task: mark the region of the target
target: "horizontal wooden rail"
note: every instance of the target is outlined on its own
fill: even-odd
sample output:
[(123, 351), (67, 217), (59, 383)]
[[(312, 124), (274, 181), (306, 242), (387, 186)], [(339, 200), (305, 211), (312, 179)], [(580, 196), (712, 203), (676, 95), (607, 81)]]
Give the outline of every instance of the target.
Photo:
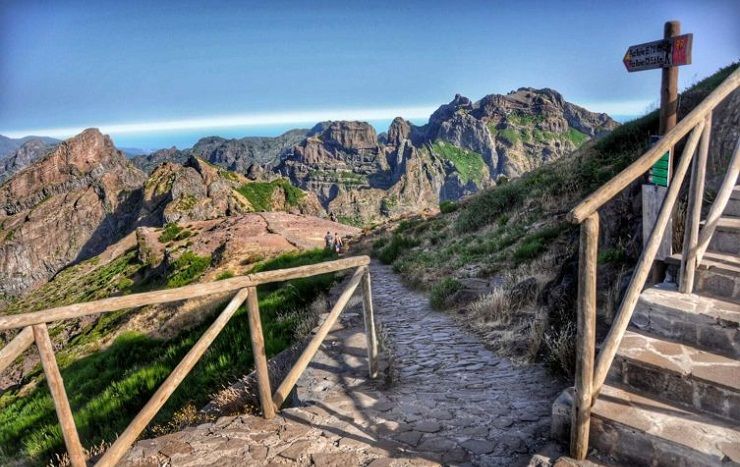
[[(361, 281), (367, 285), (363, 288), (366, 329), (369, 349), (369, 370), (372, 376), (377, 365), (377, 345), (372, 317), (372, 304), (369, 289), (370, 282), (368, 266), (371, 261), (366, 255), (310, 265), (256, 273), (216, 282), (188, 286), (175, 289), (137, 294), (60, 307), (37, 312), (0, 317), (0, 329), (24, 327), (0, 352), (0, 371), (6, 368), (32, 344), (36, 342), (72, 465), (76, 467), (85, 465), (85, 455), (77, 433), (69, 403), (56, 361), (46, 325), (50, 321), (74, 318), (86, 315), (185, 299), (232, 291), (236, 292), (229, 303), (160, 386), (124, 431), (105, 453), (96, 465), (106, 467), (116, 465), (194, 367), (242, 304), (248, 299), (248, 312), (252, 344), (264, 416), (268, 418), (272, 417), (276, 408), (272, 400), (278, 400), (277, 408), (283, 402), (314, 355)], [(357, 269), (331, 312), (274, 395), (270, 393), (268, 368), (266, 362), (256, 289), (258, 285), (330, 273), (353, 268)]]
[(571, 222), (579, 224), (648, 170), (668, 149), (673, 147), (683, 138), (698, 124), (703, 121), (708, 113), (720, 102), (732, 92), (740, 86), (740, 68), (738, 68), (722, 83), (672, 129), (641, 157), (585, 199), (568, 214), (568, 218)]
[(370, 259), (366, 256), (358, 256), (304, 266), (255, 273), (214, 282), (190, 285), (178, 288), (134, 294), (53, 308), (40, 311), (0, 317), (0, 330), (11, 329), (94, 314), (194, 298), (256, 286), (268, 283), (278, 282), (369, 265)]
[(157, 390), (147, 403), (131, 422), (96, 465), (100, 467), (114, 466), (123, 456), (136, 439), (164, 405), (169, 398), (197, 363), (233, 315), (247, 298), (249, 289), (242, 289), (235, 295), (227, 306), (218, 317), (210, 326)]
[(355, 290), (358, 286), (363, 276), (367, 271), (367, 267), (360, 267), (355, 272), (345, 289), (340, 296), (324, 322), (319, 328), (285, 378), (276, 391), (272, 398), (274, 404), (277, 409), (280, 408), (315, 354), (349, 301)]

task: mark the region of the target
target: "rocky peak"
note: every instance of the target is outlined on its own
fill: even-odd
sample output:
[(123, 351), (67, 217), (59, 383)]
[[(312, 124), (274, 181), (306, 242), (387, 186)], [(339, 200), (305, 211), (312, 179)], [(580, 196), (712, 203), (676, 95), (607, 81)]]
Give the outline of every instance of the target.
[(400, 117), (396, 117), (392, 122), (389, 128), (387, 136), (387, 144), (394, 147), (400, 146), (403, 141), (409, 139), (411, 135), (411, 123)]
[(378, 139), (376, 131), (373, 126), (366, 122), (352, 121), (332, 121), (328, 122), (322, 122), (312, 129), (311, 135), (318, 137), (327, 147), (331, 147), (350, 152), (357, 152), (377, 149), (378, 145)]
[(0, 185), (4, 181), (42, 157), (54, 147), (56, 143), (50, 143), (41, 138), (32, 138), (27, 140), (18, 148), (13, 151), (4, 158), (0, 159)]
[(89, 129), (61, 143), (42, 158), (16, 174), (0, 187), (0, 294), (15, 295), (34, 285), (44, 282), (61, 269), (72, 263), (95, 255), (133, 229), (137, 224), (142, 187), (146, 178), (144, 173), (134, 167), (114, 146), (111, 140), (95, 129)]
[(438, 123), (449, 119), (456, 113), (461, 110), (464, 111), (468, 111), (472, 110), (472, 101), (468, 98), (459, 94), (456, 94), (453, 100), (448, 104), (440, 106), (429, 118), (430, 123)]

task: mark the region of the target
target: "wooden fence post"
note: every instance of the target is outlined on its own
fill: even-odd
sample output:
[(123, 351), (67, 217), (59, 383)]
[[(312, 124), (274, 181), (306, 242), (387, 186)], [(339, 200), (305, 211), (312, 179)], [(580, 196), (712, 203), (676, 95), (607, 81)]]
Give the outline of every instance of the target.
[(251, 339), (252, 350), (254, 358), (255, 369), (257, 377), (259, 396), (264, 419), (272, 419), (275, 415), (275, 407), (272, 401), (272, 396), (263, 335), (256, 287), (250, 287), (248, 290), (248, 296), (247, 300), (249, 324)]
[(105, 453), (95, 466), (102, 467), (109, 467), (116, 465), (139, 435), (156, 415), (172, 394), (201, 358), (233, 315), (247, 298), (248, 291), (246, 288), (238, 291), (226, 307), (214, 321), (155, 392), (146, 404), (130, 423), (124, 431)]
[(368, 267), (367, 271), (363, 276), (362, 282), (363, 298), (363, 312), (367, 344), (368, 364), (369, 377), (373, 379), (377, 377), (378, 369), (378, 347), (372, 299), (372, 293), (370, 272)]
[(59, 369), (56, 361), (54, 352), (46, 324), (39, 324), (32, 327), (35, 341), (39, 352), (42, 365), (53, 400), (70, 460), (73, 467), (82, 467), (86, 466), (84, 450), (81, 444)]
[(687, 294), (692, 293), (694, 284), (695, 273), (697, 266), (697, 248), (704, 192), (706, 169), (711, 133), (712, 116), (711, 112), (707, 114), (697, 156), (693, 163), (689, 194), (689, 202), (687, 212), (687, 221), (685, 229), (681, 266), (679, 292)]
[(572, 457), (579, 461), (586, 458), (588, 452), (590, 420), (592, 401), (595, 348), (596, 294), (597, 258), (599, 227), (599, 215), (596, 211), (588, 217), (581, 226), (579, 261), (579, 273), (577, 315), (577, 334), (575, 394), (572, 416), (571, 439), (570, 451)]
[(275, 392), (272, 397), (276, 410), (280, 408), (317, 351), (349, 301), (359, 284), (366, 270), (365, 265), (357, 269), (344, 290), (337, 300), (329, 315), (306, 346), (303, 352), (296, 361)]

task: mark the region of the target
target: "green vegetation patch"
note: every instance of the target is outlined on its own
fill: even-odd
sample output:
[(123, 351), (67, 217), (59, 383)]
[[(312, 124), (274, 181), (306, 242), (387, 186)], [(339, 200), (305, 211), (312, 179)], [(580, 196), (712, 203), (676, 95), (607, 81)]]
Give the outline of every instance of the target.
[(479, 153), (458, 147), (449, 143), (442, 141), (436, 141), (431, 148), (434, 153), (445, 159), (450, 161), (454, 166), (460, 177), (465, 184), (472, 181), (479, 185), (482, 181), (486, 164), (482, 157)]
[(462, 284), (457, 280), (453, 278), (444, 278), (433, 285), (430, 294), (430, 303), (433, 308), (440, 310), (452, 305), (453, 303), (453, 298), (456, 293), (462, 289)]
[(522, 241), (513, 254), (513, 260), (517, 265), (535, 258), (548, 249), (549, 243), (553, 240), (567, 227), (563, 224), (558, 224), (553, 226), (547, 227), (526, 236)]
[(449, 213), (456, 211), (458, 208), (458, 203), (455, 202), (450, 200), (445, 200), (440, 203), (439, 206), (441, 212), (446, 214)]
[(188, 230), (184, 229), (174, 222), (166, 224), (164, 228), (162, 233), (157, 239), (162, 243), (167, 243), (171, 241), (177, 241), (185, 239), (191, 236), (193, 234)]
[(212, 260), (210, 256), (200, 256), (189, 250), (183, 253), (178, 259), (173, 262), (171, 271), (167, 277), (167, 287), (172, 288), (184, 286), (198, 279), (210, 265)]
[(411, 237), (398, 234), (394, 234), (388, 242), (378, 249), (376, 253), (381, 262), (385, 264), (391, 264), (403, 254), (410, 249), (420, 244), (419, 240), (415, 239)]
[[(166, 341), (131, 332), (120, 335), (110, 347), (80, 359), (61, 359), (60, 368), (80, 436), (88, 449), (102, 441), (113, 442), (211, 323), (207, 321)], [(47, 465), (54, 454), (65, 450), (52, 400), (43, 377), (36, 376), (40, 383), (21, 393), (17, 388), (5, 391), (0, 397), (0, 465), (23, 456), (27, 462)], [(213, 393), (250, 371), (253, 360), (246, 308), (242, 306), (216, 339), (208, 351), (175, 392), (152, 424), (166, 423), (177, 412), (187, 405), (203, 406)], [(332, 273), (258, 288), (266, 351), (269, 357), (288, 347), (298, 338), (302, 323), (308, 319), (304, 310), (321, 294), (329, 290), (336, 278)], [(307, 264), (332, 258), (329, 252), (311, 251), (279, 257), (261, 264), (261, 270)], [(105, 314), (106, 320), (101, 319), (98, 326), (77, 339), (89, 340), (112, 325), (121, 315)]]
[(236, 190), (246, 198), (257, 212), (273, 211), (272, 198), (274, 191), (278, 188), (282, 189), (285, 195), (286, 205), (290, 207), (294, 207), (298, 206), (305, 195), (303, 191), (293, 185), (286, 179), (279, 179), (269, 182), (256, 182), (246, 183)]

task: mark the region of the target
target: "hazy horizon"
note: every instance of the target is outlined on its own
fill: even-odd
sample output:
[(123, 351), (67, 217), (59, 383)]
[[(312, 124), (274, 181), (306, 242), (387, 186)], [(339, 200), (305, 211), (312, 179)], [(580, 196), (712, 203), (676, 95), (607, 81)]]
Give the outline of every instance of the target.
[(196, 1), (126, 2), (69, 0), (51, 3), (38, 0), (11, 0), (0, 3), (0, 83), (0, 134), (14, 137), (31, 134), (66, 138), (85, 128), (97, 127), (113, 136), (119, 146), (188, 147), (200, 136), (215, 134), (268, 135), (285, 128), (309, 127), (319, 121), (348, 119), (386, 121), (398, 116), (424, 123), (431, 112), (458, 93), (475, 100), (492, 93), (505, 94), (520, 87), (552, 88), (577, 105), (614, 116), (639, 116), (658, 102), (660, 70), (627, 74), (621, 60), (628, 45), (660, 39), (665, 20), (682, 20), (682, 31), (694, 33), (693, 64), (679, 68), (679, 88), (683, 88), (740, 58), (740, 36), (735, 23), (740, 14), (740, 3), (728, 0), (687, 1), (655, 0), (647, 10), (638, 1), (614, 2), (569, 1), (500, 3), (464, 0), (452, 5), (432, 2), (374, 3), (325, 0), (307, 4), (284, 1), (265, 3), (227, 1), (205, 4)]

